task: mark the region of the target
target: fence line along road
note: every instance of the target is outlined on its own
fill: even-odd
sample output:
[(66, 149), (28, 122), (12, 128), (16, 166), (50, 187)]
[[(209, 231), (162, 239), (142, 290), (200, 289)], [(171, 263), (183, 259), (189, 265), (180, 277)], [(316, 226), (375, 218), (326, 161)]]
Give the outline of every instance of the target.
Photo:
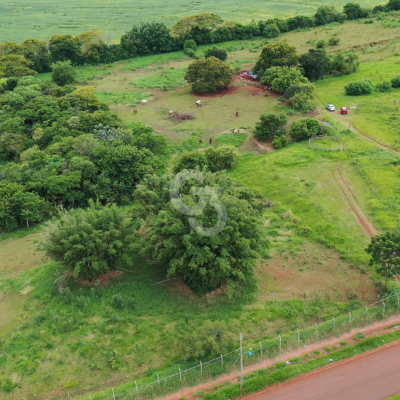
[(109, 395), (95, 394), (80, 395), (68, 393), (59, 399), (102, 400), (142, 399), (151, 396), (165, 394), (189, 384), (200, 382), (205, 378), (215, 376), (239, 367), (242, 360), (247, 366), (262, 358), (272, 358), (282, 353), (284, 349), (296, 348), (305, 343), (314, 341), (330, 334), (351, 328), (358, 321), (364, 326), (378, 318), (383, 318), (386, 314), (399, 311), (400, 307), (400, 296), (396, 294), (362, 307), (337, 316), (332, 315), (332, 319), (324, 321), (302, 329), (297, 328), (292, 332), (246, 345), (212, 359), (198, 364), (184, 370), (179, 367), (176, 373), (160, 378), (157, 373), (156, 380), (141, 385), (134, 381), (127, 383), (118, 389), (113, 388), (109, 389)]

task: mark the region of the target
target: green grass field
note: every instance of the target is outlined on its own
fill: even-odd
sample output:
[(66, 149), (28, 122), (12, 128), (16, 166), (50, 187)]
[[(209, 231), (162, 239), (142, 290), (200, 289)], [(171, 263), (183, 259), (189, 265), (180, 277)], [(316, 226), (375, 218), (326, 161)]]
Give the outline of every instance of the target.
[[(68, 2), (39, 0), (28, 2), (20, 0), (5, 0), (0, 6), (0, 35), (1, 41), (14, 41), (19, 42), (31, 38), (48, 39), (54, 34), (77, 34), (94, 29), (105, 31), (107, 39), (112, 42), (118, 42), (120, 36), (133, 25), (144, 22), (157, 21), (166, 23), (170, 27), (180, 19), (186, 16), (208, 12), (220, 15), (224, 20), (248, 23), (253, 20), (267, 19), (274, 17), (291, 17), (297, 15), (305, 15), (314, 14), (319, 5), (334, 5), (338, 8), (342, 7), (346, 2), (338, 2), (334, 3), (322, 0), (315, 2), (300, 2), (292, 0), (264, 2), (260, 0), (254, 0), (249, 3), (244, 3), (238, 0), (228, 1), (209, 2), (189, 0), (183, 3), (176, 1), (165, 3), (139, 0), (133, 5), (127, 0), (116, 0), (111, 2), (107, 0), (89, 0), (84, 4), (77, 0), (72, 0)], [(372, 7), (382, 2), (378, 0), (365, 0), (360, 2), (361, 6)]]

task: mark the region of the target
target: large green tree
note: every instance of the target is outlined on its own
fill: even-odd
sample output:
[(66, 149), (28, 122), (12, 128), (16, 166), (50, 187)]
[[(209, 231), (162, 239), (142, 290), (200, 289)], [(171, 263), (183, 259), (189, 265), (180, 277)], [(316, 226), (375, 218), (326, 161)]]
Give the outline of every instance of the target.
[[(223, 287), (229, 297), (248, 291), (254, 284), (254, 268), (261, 248), (267, 246), (267, 242), (262, 232), (260, 219), (257, 210), (258, 205), (254, 193), (231, 181), (229, 177), (218, 174), (208, 174), (202, 182), (194, 179), (187, 181), (181, 185), (179, 197), (187, 205), (196, 206), (199, 198), (193, 194), (195, 188), (200, 193), (208, 188), (224, 189), (215, 203), (207, 196), (207, 203), (201, 215), (195, 214), (200, 228), (195, 230), (192, 225), (190, 216), (183, 214), (175, 208), (169, 197), (172, 175), (164, 175), (163, 177), (151, 176), (145, 178), (135, 195), (141, 206), (135, 211), (146, 221), (139, 231), (139, 247), (142, 253), (152, 260), (157, 261), (166, 268), (169, 276), (180, 276), (195, 292), (204, 293)], [(202, 235), (203, 229), (211, 228), (219, 223), (222, 206), (226, 211), (225, 226), (217, 235)], [(200, 201), (204, 201), (203, 195)]]
[(308, 79), (303, 76), (299, 68), (295, 67), (290, 67), (286, 66), (280, 67), (276, 66), (270, 68), (266, 71), (261, 79), (261, 83), (266, 84), (270, 84), (273, 90), (280, 93), (285, 93), (288, 88), (295, 84), (304, 84), (308, 83)]
[(308, 53), (302, 54), (300, 58), (300, 62), (304, 70), (304, 74), (309, 80), (313, 81), (322, 78), (330, 69), (330, 61), (324, 49), (309, 49)]
[(121, 266), (125, 250), (132, 244), (132, 224), (131, 219), (127, 217), (126, 212), (114, 205), (101, 206), (97, 203), (90, 202), (90, 207), (86, 209), (78, 209), (67, 211), (57, 220), (49, 221), (45, 224), (45, 238), (41, 248), (46, 251), (47, 256), (63, 265), (67, 276), (81, 277), (87, 279), (94, 279), (100, 275)]
[(384, 234), (373, 236), (370, 243), (365, 251), (371, 256), (370, 263), (371, 266), (375, 266), (377, 272), (385, 277), (385, 290), (387, 289), (388, 279), (391, 278), (400, 273), (400, 236), (399, 232), (386, 232)]
[(286, 115), (282, 114), (269, 113), (269, 114), (264, 113), (260, 115), (260, 121), (256, 122), (256, 127), (254, 131), (254, 135), (257, 139), (266, 140), (272, 140), (276, 136), (281, 136), (286, 133), (285, 128), (286, 124), (288, 123), (288, 119)]
[(211, 32), (221, 25), (223, 21), (218, 15), (206, 13), (185, 17), (180, 20), (175, 24), (171, 30), (171, 36), (178, 39), (185, 40), (183, 39), (193, 38), (197, 34), (207, 34)]
[(270, 43), (263, 47), (260, 57), (253, 69), (254, 73), (261, 76), (269, 68), (275, 66), (297, 66), (299, 62), (299, 55), (296, 51), (295, 47), (291, 46), (284, 42)]
[(231, 83), (232, 77), (232, 72), (228, 64), (215, 57), (210, 57), (203, 60), (198, 60), (189, 65), (188, 71), (185, 76), (185, 80), (192, 84), (192, 89), (197, 92), (214, 92), (227, 86)]

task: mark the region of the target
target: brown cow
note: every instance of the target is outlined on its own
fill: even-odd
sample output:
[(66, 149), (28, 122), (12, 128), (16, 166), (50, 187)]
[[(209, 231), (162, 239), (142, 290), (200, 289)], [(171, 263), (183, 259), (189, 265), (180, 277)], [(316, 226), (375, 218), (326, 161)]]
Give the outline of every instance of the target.
[(199, 143), (203, 143), (203, 139), (201, 138), (199, 138)]

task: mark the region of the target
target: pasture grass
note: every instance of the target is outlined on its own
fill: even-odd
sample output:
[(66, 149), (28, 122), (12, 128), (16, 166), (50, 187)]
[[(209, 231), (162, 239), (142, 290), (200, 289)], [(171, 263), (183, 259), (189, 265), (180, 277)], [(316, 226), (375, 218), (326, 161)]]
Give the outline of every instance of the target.
[[(400, 108), (400, 89), (393, 89), (388, 93), (381, 93), (374, 90), (372, 94), (361, 96), (346, 96), (344, 88), (347, 84), (366, 79), (371, 80), (374, 86), (379, 82), (390, 79), (399, 75), (398, 66), (400, 62), (400, 58), (398, 56), (387, 58), (375, 62), (361, 63), (357, 72), (350, 75), (338, 77), (330, 77), (316, 82), (317, 96), (324, 105), (330, 103), (335, 104), (337, 108), (344, 106), (349, 107), (349, 114), (344, 116), (336, 115), (340, 120), (349, 122), (355, 127), (359, 129), (367, 135), (375, 139), (379, 142), (395, 148), (399, 148), (399, 138), (400, 120), (398, 116), (398, 112)], [(350, 107), (356, 107), (356, 109), (350, 109)], [(340, 111), (334, 111), (335, 115)]]
[[(180, 19), (186, 16), (198, 14), (206, 12), (220, 15), (226, 21), (235, 21), (243, 23), (249, 23), (254, 20), (282, 17), (286, 18), (297, 15), (314, 15), (319, 5), (330, 5), (326, 0), (321, 0), (317, 3), (298, 3), (291, 0), (285, 0), (281, 2), (272, 2), (266, 7), (265, 2), (258, 0), (254, 0), (249, 3), (245, 3), (235, 0), (227, 2), (209, 3), (191, 1), (184, 4), (177, 1), (166, 3), (155, 1), (137, 3), (133, 9), (129, 0), (118, 0), (112, 3), (106, 0), (89, 0), (84, 4), (77, 0), (62, 2), (58, 0), (50, 4), (45, 0), (38, 0), (33, 3), (24, 3), (19, 0), (13, 1), (6, 0), (2, 6), (2, 12), (0, 16), (0, 36), (3, 41), (12, 41), (21, 42), (26, 39), (35, 38), (48, 40), (53, 34), (71, 34), (76, 35), (93, 29), (104, 30), (106, 42), (119, 43), (120, 36), (134, 24), (153, 21), (162, 22), (171, 27)], [(364, 0), (359, 3), (364, 7), (372, 7), (381, 3), (376, 0)], [(342, 8), (338, 5), (338, 9)]]
[(187, 83), (184, 79), (185, 74), (187, 70), (177, 70), (172, 68), (170, 69), (164, 69), (157, 74), (151, 75), (147, 77), (140, 79), (135, 80), (131, 82), (135, 87), (143, 89), (145, 88), (152, 89), (164, 89), (162, 90), (174, 89), (183, 86)]

